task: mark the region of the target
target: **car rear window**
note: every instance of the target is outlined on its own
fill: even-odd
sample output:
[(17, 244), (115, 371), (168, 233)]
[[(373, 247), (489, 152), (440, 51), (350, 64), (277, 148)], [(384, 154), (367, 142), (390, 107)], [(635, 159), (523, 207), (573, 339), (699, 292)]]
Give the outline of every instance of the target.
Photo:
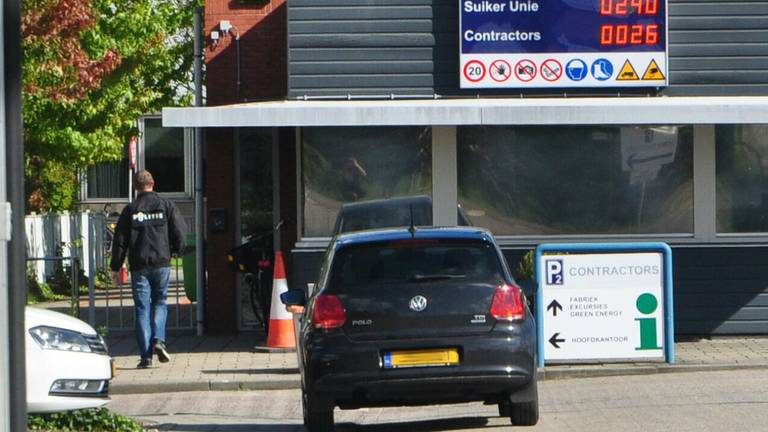
[(375, 286), (384, 283), (419, 283), (446, 280), (476, 281), (494, 279), (501, 279), (502, 269), (496, 249), (491, 244), (481, 241), (452, 241), (420, 240), (416, 239), (347, 247), (339, 251), (334, 259), (329, 289), (333, 291), (343, 290), (348, 287)]

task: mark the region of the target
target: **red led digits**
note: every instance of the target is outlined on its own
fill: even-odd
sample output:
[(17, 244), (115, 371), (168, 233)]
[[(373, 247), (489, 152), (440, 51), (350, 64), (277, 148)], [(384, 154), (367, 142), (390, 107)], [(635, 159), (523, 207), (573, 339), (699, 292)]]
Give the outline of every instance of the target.
[(647, 44), (654, 44), (658, 43), (658, 27), (660, 27), (656, 24), (651, 24), (653, 25), (648, 25), (646, 28), (646, 35), (645, 39)]
[[(600, 29), (600, 41), (602, 46), (613, 45), (641, 45), (646, 44), (650, 45), (657, 44), (659, 40), (659, 24), (603, 24)], [(600, 14), (604, 16), (624, 17), (629, 15), (642, 16), (656, 15), (658, 12), (658, 0), (600, 0)]]
[(648, 44), (650, 45), (658, 43), (658, 24), (645, 25), (641, 24), (630, 25), (626, 24), (603, 24), (600, 29), (600, 37), (601, 45), (635, 45)]
[(658, 0), (601, 0), (601, 6), (600, 11), (601, 15), (619, 15), (619, 16), (632, 14), (641, 15), (653, 15), (657, 13), (658, 9)]

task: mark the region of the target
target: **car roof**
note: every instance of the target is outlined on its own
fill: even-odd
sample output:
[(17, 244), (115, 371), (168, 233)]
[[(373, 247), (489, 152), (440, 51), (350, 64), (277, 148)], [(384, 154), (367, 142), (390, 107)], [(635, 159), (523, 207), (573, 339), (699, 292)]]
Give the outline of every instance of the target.
[(412, 204), (427, 204), (431, 205), (431, 198), (427, 195), (416, 195), (412, 196), (405, 196), (388, 198), (376, 199), (342, 204), (341, 211), (353, 211), (370, 208), (393, 207), (400, 207)]
[(451, 239), (488, 241), (495, 244), (495, 241), (491, 233), (486, 229), (475, 227), (417, 227), (413, 233), (407, 228), (400, 227), (393, 228), (357, 231), (348, 233), (340, 234), (335, 237), (335, 249), (352, 245), (395, 240), (420, 239)]

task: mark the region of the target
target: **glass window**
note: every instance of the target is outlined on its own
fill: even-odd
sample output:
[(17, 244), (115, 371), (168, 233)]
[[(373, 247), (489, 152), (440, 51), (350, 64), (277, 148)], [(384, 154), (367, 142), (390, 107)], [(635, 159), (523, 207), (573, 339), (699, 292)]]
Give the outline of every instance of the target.
[(183, 128), (163, 128), (161, 118), (144, 118), (144, 167), (151, 172), (155, 180), (155, 191), (160, 192), (185, 193), (185, 177), (184, 136), (185, 132)]
[(340, 250), (334, 258), (330, 286), (330, 291), (359, 290), (382, 290), (382, 283), (387, 285), (457, 280), (463, 283), (489, 280), (502, 281), (502, 270), (496, 250), (491, 244), (477, 241), (456, 242), (452, 240), (444, 241), (418, 240), (401, 240), (379, 244), (348, 247)]
[(252, 129), (241, 129), (240, 158), (240, 198), (241, 220), (241, 235), (244, 242), (256, 239), (262, 240), (261, 244), (270, 250), (272, 249), (273, 204), (272, 173), (272, 133), (270, 128), (254, 128)]
[(87, 199), (109, 199), (120, 198), (127, 199), (129, 196), (129, 175), (128, 160), (124, 159), (120, 161), (102, 163), (89, 167), (87, 171)]
[(491, 229), (496, 235), (536, 235), (693, 233), (692, 127), (661, 126), (657, 127), (614, 126), (514, 127), (459, 127), (457, 153), (459, 201), (473, 223)]
[(768, 232), (768, 125), (761, 124), (757, 125), (717, 125), (715, 129), (716, 133), (716, 198), (717, 230), (721, 233), (749, 233)]
[(303, 195), (303, 235), (307, 237), (331, 236), (338, 211), (343, 203), (408, 195), (431, 194), (431, 129), (426, 127), (318, 127), (302, 129), (302, 143), (301, 152)]

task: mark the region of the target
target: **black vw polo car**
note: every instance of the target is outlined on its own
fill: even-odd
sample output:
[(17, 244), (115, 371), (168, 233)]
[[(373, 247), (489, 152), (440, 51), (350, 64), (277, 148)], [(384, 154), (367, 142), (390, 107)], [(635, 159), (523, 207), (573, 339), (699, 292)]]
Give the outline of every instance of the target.
[(318, 279), (308, 300), (303, 290), (288, 290), (281, 298), (290, 309), (303, 312), (299, 338), (299, 349), (305, 427), (311, 432), (333, 430), (333, 408), (354, 409), (363, 407), (417, 405), (482, 401), (488, 404), (498, 404), (500, 415), (510, 417), (513, 425), (535, 425), (539, 419), (535, 359), (535, 325), (521, 290), (515, 283), (492, 235), (482, 228), (405, 228), (359, 232), (339, 235), (333, 239), (324, 257)]

